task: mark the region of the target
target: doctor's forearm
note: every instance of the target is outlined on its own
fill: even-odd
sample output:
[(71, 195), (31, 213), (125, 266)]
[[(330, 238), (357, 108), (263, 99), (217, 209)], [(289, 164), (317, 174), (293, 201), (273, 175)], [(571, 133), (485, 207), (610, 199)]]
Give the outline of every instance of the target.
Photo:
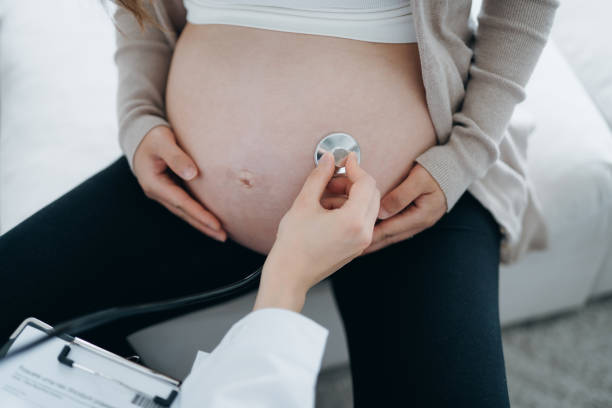
[(309, 288), (304, 284), (296, 279), (299, 275), (296, 269), (304, 267), (287, 251), (275, 251), (274, 247), (270, 252), (264, 264), (258, 292), (253, 310), (265, 308), (279, 308), (291, 310), (299, 313), (302, 309), (305, 301), (306, 293)]

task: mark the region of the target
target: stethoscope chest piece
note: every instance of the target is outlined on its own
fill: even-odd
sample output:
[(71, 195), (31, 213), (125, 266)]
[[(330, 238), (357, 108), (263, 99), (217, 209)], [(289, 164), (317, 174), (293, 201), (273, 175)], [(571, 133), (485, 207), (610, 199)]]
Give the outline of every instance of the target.
[(356, 154), (358, 163), (360, 163), (360, 149), (358, 144), (353, 137), (346, 133), (331, 133), (324, 137), (317, 145), (314, 155), (315, 164), (318, 165), (318, 161), (323, 155), (327, 151), (331, 152), (334, 156), (336, 168), (334, 175), (345, 174), (346, 170), (344, 166), (347, 158), (350, 152), (355, 152)]

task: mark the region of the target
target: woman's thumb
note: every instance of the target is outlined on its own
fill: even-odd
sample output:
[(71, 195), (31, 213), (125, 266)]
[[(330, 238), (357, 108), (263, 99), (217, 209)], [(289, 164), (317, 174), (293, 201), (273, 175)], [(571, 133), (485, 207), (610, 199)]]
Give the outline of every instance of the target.
[(193, 179), (197, 175), (198, 171), (197, 167), (192, 159), (178, 146), (174, 140), (170, 140), (160, 147), (159, 155), (173, 172), (186, 181)]

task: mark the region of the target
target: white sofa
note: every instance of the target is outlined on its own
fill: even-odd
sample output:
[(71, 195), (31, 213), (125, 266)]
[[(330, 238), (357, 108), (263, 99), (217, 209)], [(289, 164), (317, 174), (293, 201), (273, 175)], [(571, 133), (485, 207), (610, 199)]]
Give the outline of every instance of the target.
[[(0, 3), (0, 225), (3, 232), (104, 166), (118, 156), (114, 103), (116, 76), (112, 55), (114, 44), (110, 19), (95, 1), (69, 0), (22, 0)], [(523, 119), (529, 114), (536, 125), (529, 144), (529, 171), (547, 219), (551, 236), (549, 251), (530, 252), (522, 261), (510, 266), (501, 265), (501, 317), (504, 325), (578, 307), (591, 297), (612, 292), (612, 118), (604, 108), (612, 106), (609, 89), (612, 85), (612, 58), (598, 60), (598, 54), (592, 55), (590, 64), (604, 65), (598, 72), (603, 81), (599, 86), (591, 86), (589, 94), (562, 54), (573, 52), (568, 38), (576, 38), (575, 16), (584, 9), (577, 0), (564, 3), (558, 13), (560, 29), (556, 28), (528, 86), (528, 97), (517, 112)], [(148, 328), (130, 336), (130, 341), (151, 366), (180, 378), (186, 374), (197, 349), (210, 351), (232, 324), (251, 309), (254, 292), (237, 299)], [(328, 284), (323, 282), (310, 292), (303, 312), (329, 328), (331, 333), (323, 363), (327, 367), (347, 362), (344, 333)], [(183, 342), (165, 341), (180, 331)], [(595, 3), (612, 13), (612, 7), (603, 0)], [(587, 58), (581, 57), (582, 68), (590, 66)], [(562, 53), (554, 42), (563, 38)], [(594, 73), (584, 69), (581, 73), (592, 79)], [(609, 34), (612, 39), (612, 28), (602, 24)]]

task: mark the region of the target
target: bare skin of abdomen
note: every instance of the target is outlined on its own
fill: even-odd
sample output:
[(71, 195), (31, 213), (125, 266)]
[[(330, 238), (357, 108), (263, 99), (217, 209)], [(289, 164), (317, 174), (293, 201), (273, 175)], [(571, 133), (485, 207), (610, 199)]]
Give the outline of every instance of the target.
[(188, 183), (187, 188), (205, 207), (219, 218), (230, 239), (259, 253), (267, 254), (274, 242), (279, 221), (291, 205), (314, 166), (314, 153), (317, 143), (330, 132), (344, 132), (353, 136), (361, 148), (361, 167), (373, 176), (383, 197), (405, 179), (417, 156), (436, 143), (434, 129), (427, 109), (416, 42), (408, 44), (375, 43), (335, 37), (293, 33), (229, 25), (193, 25), (188, 23), (179, 37), (173, 56), (167, 84), (166, 105), (168, 117), (179, 144), (194, 160), (200, 169), (198, 177)]

